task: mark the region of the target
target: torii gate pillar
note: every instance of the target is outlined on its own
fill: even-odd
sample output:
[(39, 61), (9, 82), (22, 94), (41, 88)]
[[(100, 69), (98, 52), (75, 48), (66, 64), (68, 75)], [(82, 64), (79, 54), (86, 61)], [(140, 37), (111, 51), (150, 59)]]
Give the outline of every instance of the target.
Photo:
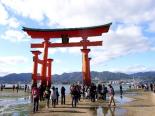
[(52, 80), (52, 65), (53, 59), (49, 59), (47, 60), (48, 62), (48, 72), (47, 81), (47, 85), (50, 89), (51, 86)]
[(46, 86), (47, 78), (46, 80), (47, 74), (46, 76), (47, 72), (47, 66), (48, 52), (48, 47), (49, 39), (43, 39), (46, 41), (43, 42), (44, 46), (44, 51), (43, 58), (43, 62), (41, 74), (41, 85)]
[(38, 55), (42, 53), (39, 51), (31, 51), (34, 56), (33, 57), (34, 66), (33, 71), (32, 77), (33, 83), (34, 84), (32, 85), (37, 84), (37, 78), (38, 74), (37, 76), (38, 66)]
[(90, 70), (90, 60), (88, 56), (88, 54), (90, 51), (90, 49), (81, 49), (82, 53), (82, 66), (83, 80), (83, 84), (87, 86), (90, 86), (91, 84)]

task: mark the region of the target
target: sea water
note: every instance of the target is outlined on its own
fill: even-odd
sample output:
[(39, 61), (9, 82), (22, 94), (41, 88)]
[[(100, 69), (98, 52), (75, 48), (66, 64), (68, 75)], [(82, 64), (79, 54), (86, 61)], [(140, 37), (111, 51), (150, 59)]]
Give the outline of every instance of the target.
[(27, 115), (29, 111), (28, 104), (30, 104), (30, 98), (28, 97), (24, 97), (26, 98), (11, 98), (13, 99), (9, 98), (6, 98), (0, 99), (0, 116), (2, 115), (3, 116), (3, 115), (8, 116), (26, 116), (26, 113)]

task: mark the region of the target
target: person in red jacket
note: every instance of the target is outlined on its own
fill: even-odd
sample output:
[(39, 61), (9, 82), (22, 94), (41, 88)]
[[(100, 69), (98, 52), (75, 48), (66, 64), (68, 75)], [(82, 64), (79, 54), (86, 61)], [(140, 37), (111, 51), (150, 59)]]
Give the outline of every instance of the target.
[(34, 85), (32, 89), (32, 93), (33, 105), (33, 112), (36, 113), (34, 112), (38, 111), (39, 101), (39, 88), (38, 90), (37, 85)]

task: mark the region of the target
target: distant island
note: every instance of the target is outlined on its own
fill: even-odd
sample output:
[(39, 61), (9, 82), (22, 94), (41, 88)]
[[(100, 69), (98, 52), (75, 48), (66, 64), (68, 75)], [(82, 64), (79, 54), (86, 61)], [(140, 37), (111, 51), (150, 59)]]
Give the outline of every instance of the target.
[[(118, 80), (133, 80), (131, 79), (146, 81), (155, 81), (155, 71), (147, 72), (140, 72), (131, 74), (127, 74), (118, 72), (117, 73), (106, 71), (100, 72), (92, 71), (91, 74), (92, 80), (96, 78), (101, 81)], [(60, 75), (56, 74), (52, 76), (53, 83), (70, 83), (79, 82), (77, 81), (82, 82), (82, 73), (80, 72), (74, 72), (70, 73), (64, 73)], [(19, 82), (20, 83), (30, 83), (31, 81), (31, 75), (33, 74), (29, 73), (21, 73), (19, 74), (14, 73), (1, 77), (0, 78), (0, 83), (10, 83), (10, 84)]]

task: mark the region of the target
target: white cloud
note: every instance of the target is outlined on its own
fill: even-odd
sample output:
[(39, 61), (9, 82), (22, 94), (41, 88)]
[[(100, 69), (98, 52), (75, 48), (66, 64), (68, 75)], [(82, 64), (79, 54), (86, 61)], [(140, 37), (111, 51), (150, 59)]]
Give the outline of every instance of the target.
[(54, 59), (54, 63), (59, 64), (63, 63), (62, 62), (62, 60), (58, 59)]
[(68, 48), (68, 52), (72, 54), (79, 54), (77, 55), (82, 54), (81, 50), (83, 48), (78, 47), (74, 47), (69, 49)]
[(19, 27), (20, 24), (18, 20), (17, 22), (17, 19), (14, 17), (9, 17), (9, 15), (7, 11), (4, 6), (0, 3), (0, 16), (1, 14), (0, 20), (0, 24), (3, 25), (7, 25), (12, 28), (16, 28)]
[(0, 68), (0, 77), (2, 77), (6, 75), (10, 74), (10, 71), (7, 70), (3, 68), (4, 69)]
[(112, 68), (108, 70), (114, 72), (119, 72), (130, 73), (141, 72), (154, 71), (155, 71), (155, 67), (149, 67), (142, 65), (134, 65), (132, 66), (128, 66), (121, 68), (123, 67), (119, 68)]
[(62, 53), (66, 53), (67, 49), (68, 48), (58, 48), (56, 49)]
[(30, 67), (26, 69), (25, 66), (28, 61), (29, 60), (25, 57), (21, 56), (0, 56), (0, 76), (2, 76), (6, 75), (10, 73), (15, 73), (26, 72), (30, 72), (30, 69), (32, 73), (32, 71), (31, 69), (33, 68)]
[(23, 63), (27, 62), (27, 58), (26, 58), (22, 56), (4, 56), (2, 57), (1, 55), (0, 60), (0, 64), (3, 65), (9, 65), (7, 64), (12, 65), (14, 65)]
[(0, 3), (0, 24), (4, 25), (7, 24), (8, 14), (3, 5)]
[(9, 8), (11, 8), (15, 13), (20, 15), (24, 17), (28, 17), (32, 19), (40, 21), (41, 19), (42, 21), (43, 16), (42, 11), (42, 7), (40, 7), (45, 5), (43, 4), (47, 2), (44, 2), (40, 3), (39, 0), (32, 0), (34, 1), (30, 0), (26, 0), (18, 1), (14, 2), (9, 0), (1, 0), (1, 2)]
[[(65, 53), (67, 49), (68, 48), (49, 48), (48, 51), (49, 56), (51, 54), (55, 54), (56, 52)], [(44, 49), (42, 48), (38, 48), (34, 50), (38, 50), (42, 52), (43, 53), (44, 53)]]
[(26, 33), (25, 32), (17, 31), (19, 30), (10, 29), (8, 30), (6, 30), (2, 36), (1, 34), (1, 38), (8, 40), (12, 42), (18, 42), (25, 41), (29, 41), (30, 40)]
[(148, 42), (146, 37), (142, 34), (141, 28), (137, 27), (139, 26), (129, 25), (131, 26), (122, 26), (118, 27), (115, 31), (111, 31), (104, 36), (107, 39), (104, 39), (103, 46), (98, 49), (98, 48), (93, 49), (91, 50), (95, 52), (90, 52), (93, 57), (92, 62), (93, 65), (97, 65), (98, 64), (103, 63), (108, 60), (129, 54), (140, 52), (143, 52), (151, 49), (149, 42)]
[[(49, 56), (51, 54), (55, 54), (57, 52), (61, 52), (61, 50), (54, 48), (49, 48), (48, 51)], [(37, 48), (39, 49), (35, 49), (41, 51), (43, 56), (44, 50), (43, 48)], [(62, 52), (64, 52), (63, 50)]]
[(38, 0), (25, 0), (13, 2), (9, 0), (2, 0), (2, 3), (9, 8), (13, 10), (18, 14), (24, 16), (22, 17), (27, 17), (34, 20), (38, 21), (42, 21), (45, 17), (46, 16), (51, 24), (52, 25), (58, 24), (59, 25), (64, 27), (65, 26), (69, 27), (70, 26), (85, 26), (101, 24), (108, 22), (115, 21), (130, 23), (139, 23), (147, 21), (154, 20), (155, 12), (154, 5), (154, 1), (152, 0), (145, 0), (141, 1), (129, 0), (124, 1), (120, 0), (90, 0), (77, 0), (79, 1), (71, 0), (44, 0), (46, 1)]
[(151, 32), (155, 32), (155, 21), (154, 21), (150, 23), (149, 22), (149, 27), (147, 31)]
[(10, 18), (9, 17), (8, 22), (9, 27), (14, 28), (18, 28), (20, 25), (19, 20), (18, 22), (16, 18)]

